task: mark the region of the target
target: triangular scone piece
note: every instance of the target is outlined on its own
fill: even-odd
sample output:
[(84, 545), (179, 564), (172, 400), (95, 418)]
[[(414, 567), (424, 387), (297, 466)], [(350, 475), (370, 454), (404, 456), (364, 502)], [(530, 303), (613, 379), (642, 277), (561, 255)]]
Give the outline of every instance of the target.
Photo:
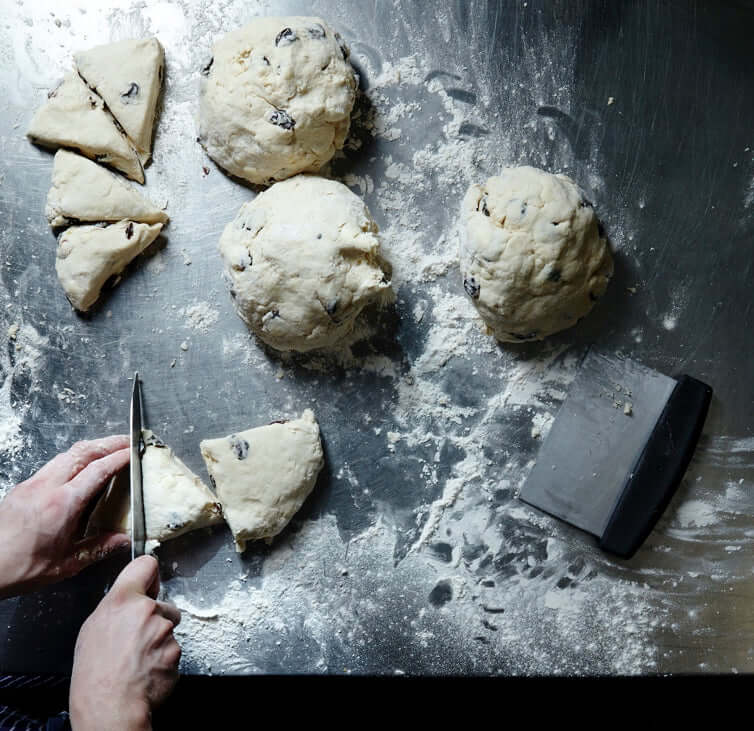
[(31, 141), (49, 147), (65, 147), (74, 148), (89, 158), (105, 163), (122, 171), (130, 178), (141, 183), (145, 182), (142, 165), (136, 152), (122, 132), (118, 129), (113, 118), (106, 110), (103, 100), (87, 86), (76, 73), (70, 73), (64, 79), (61, 85), (48, 95), (49, 101), (35, 113), (26, 134)]
[(71, 304), (79, 311), (86, 311), (95, 303), (103, 286), (110, 278), (120, 274), (131, 261), (151, 244), (161, 231), (162, 224), (146, 224), (123, 220), (109, 226), (79, 226), (69, 228), (59, 236), (56, 263), (56, 270), (61, 284)]
[[(172, 449), (159, 440), (150, 430), (142, 430), (142, 436), (145, 446), (141, 462), (143, 496), (147, 538), (147, 550), (151, 551), (161, 543), (190, 531), (222, 522), (222, 513), (220, 505), (211, 491), (174, 453)], [(130, 532), (131, 523), (129, 486), (127, 479), (113, 481), (97, 504), (89, 520), (86, 531), (88, 535), (104, 531)]]
[(126, 219), (144, 223), (168, 223), (168, 215), (115, 174), (80, 155), (61, 149), (55, 154), (51, 188), (48, 194), (45, 212), (49, 222), (53, 228), (84, 222), (108, 222)]
[(110, 111), (121, 125), (139, 153), (143, 163), (147, 161), (151, 155), (152, 134), (156, 108), (163, 78), (164, 54), (162, 46), (155, 37), (138, 40), (127, 40), (103, 45), (75, 54), (74, 59), (79, 73), (90, 87), (94, 89), (105, 101)]
[(324, 463), (319, 427), (311, 410), (306, 410), (299, 419), (251, 429), (222, 438), (201, 441), (200, 448), (213, 484), (234, 537), (237, 551), (243, 553), (249, 540), (273, 537), (282, 531), (310, 493)]

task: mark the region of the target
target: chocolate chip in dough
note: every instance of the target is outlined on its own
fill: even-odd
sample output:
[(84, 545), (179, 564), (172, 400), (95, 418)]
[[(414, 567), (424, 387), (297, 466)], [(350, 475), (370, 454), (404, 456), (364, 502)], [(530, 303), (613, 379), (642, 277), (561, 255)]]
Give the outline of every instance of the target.
[(463, 286), (466, 292), (472, 299), (478, 299), (480, 292), (480, 285), (476, 281), (474, 277), (464, 278)]
[(247, 458), (249, 450), (249, 444), (246, 440), (235, 435), (231, 435), (229, 438), (231, 449), (238, 460), (243, 460)]
[(288, 45), (296, 41), (297, 39), (296, 33), (290, 27), (286, 27), (277, 34), (275, 41), (275, 46), (283, 46)]
[(121, 94), (121, 101), (126, 104), (131, 103), (139, 94), (140, 89), (138, 84), (134, 82), (131, 82), (127, 90)]
[(200, 73), (205, 76), (208, 76), (210, 72), (212, 66), (214, 62), (214, 57), (211, 57), (210, 59), (201, 70)]
[(269, 122), (286, 130), (292, 130), (295, 126), (295, 120), (292, 119), (288, 113), (283, 110), (275, 110), (270, 116), (268, 120)]

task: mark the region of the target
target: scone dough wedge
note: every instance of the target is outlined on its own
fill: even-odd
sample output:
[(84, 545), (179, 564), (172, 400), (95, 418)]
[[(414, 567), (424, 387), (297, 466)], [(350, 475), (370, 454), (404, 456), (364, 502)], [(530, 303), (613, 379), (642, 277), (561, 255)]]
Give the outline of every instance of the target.
[(109, 165), (123, 172), (130, 178), (140, 183), (144, 183), (144, 172), (138, 155), (125, 136), (118, 128), (113, 118), (108, 112), (101, 97), (87, 87), (79, 75), (73, 72), (66, 76), (60, 86), (48, 94), (48, 102), (34, 114), (26, 134), (31, 141), (52, 148), (63, 147), (74, 148), (87, 157)]
[(123, 128), (139, 154), (142, 163), (146, 163), (151, 155), (154, 119), (162, 82), (164, 63), (164, 50), (156, 37), (136, 40), (126, 40), (98, 46), (75, 54), (74, 59), (79, 73), (90, 87), (102, 97), (113, 115)]
[(103, 287), (110, 278), (119, 275), (131, 261), (154, 241), (162, 229), (162, 224), (146, 224), (123, 220), (109, 226), (79, 226), (69, 228), (58, 237), (56, 268), (59, 280), (71, 304), (79, 311), (86, 311), (96, 302)]
[(280, 533), (301, 506), (314, 487), (318, 475), (324, 463), (319, 427), (311, 410), (306, 410), (299, 419), (251, 429), (221, 438), (201, 441), (200, 448), (212, 483), (223, 508), (223, 512), (233, 534), (237, 552), (244, 552), (247, 541), (272, 537)]
[[(151, 553), (160, 543), (191, 531), (222, 522), (221, 507), (208, 487), (174, 454), (173, 450), (158, 439), (151, 431), (146, 429), (141, 432), (145, 447), (141, 462), (143, 495), (147, 537), (147, 551)], [(127, 479), (113, 481), (97, 504), (89, 520), (86, 533), (90, 535), (105, 531), (130, 532), (131, 524), (129, 488)]]
[(51, 227), (55, 228), (85, 222), (114, 222), (126, 219), (142, 223), (168, 223), (168, 215), (115, 174), (86, 158), (62, 148), (55, 154), (51, 186), (47, 199), (45, 212)]

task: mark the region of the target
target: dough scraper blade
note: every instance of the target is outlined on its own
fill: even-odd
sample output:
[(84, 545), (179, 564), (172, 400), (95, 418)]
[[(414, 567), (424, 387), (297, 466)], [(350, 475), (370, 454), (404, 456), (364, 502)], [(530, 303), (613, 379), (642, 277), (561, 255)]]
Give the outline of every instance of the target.
[(694, 451), (705, 420), (712, 392), (709, 386), (687, 375), (670, 378), (629, 359), (609, 356), (589, 350), (538, 455), (537, 461), (520, 493), (523, 501), (598, 537), (601, 549), (624, 558), (632, 556), (651, 531), (679, 485)]

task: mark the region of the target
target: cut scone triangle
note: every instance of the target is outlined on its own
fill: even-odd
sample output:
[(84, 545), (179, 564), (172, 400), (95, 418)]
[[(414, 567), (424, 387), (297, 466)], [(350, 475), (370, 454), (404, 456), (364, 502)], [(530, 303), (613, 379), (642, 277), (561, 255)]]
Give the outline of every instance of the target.
[(157, 103), (162, 83), (164, 60), (164, 50), (156, 37), (137, 40), (125, 40), (95, 47), (75, 54), (74, 59), (79, 73), (90, 87), (94, 89), (105, 101), (110, 111), (123, 128), (139, 154), (143, 163), (151, 156), (152, 133)]
[(111, 222), (125, 219), (143, 223), (166, 223), (169, 219), (166, 213), (142, 195), (120, 177), (88, 159), (72, 152), (62, 149), (55, 153), (51, 187), (47, 199), (45, 212), (50, 225), (54, 228), (84, 222)]
[[(145, 447), (141, 462), (143, 498), (147, 538), (147, 550), (151, 551), (160, 543), (193, 530), (222, 522), (222, 513), (220, 505), (211, 491), (174, 453), (172, 449), (157, 439), (150, 430), (142, 430), (142, 436)], [(88, 535), (106, 531), (130, 532), (131, 522), (128, 478), (113, 481), (97, 504), (89, 520), (86, 531)]]
[(247, 541), (275, 536), (282, 531), (313, 489), (318, 475), (324, 463), (319, 427), (311, 410), (306, 410), (299, 419), (258, 427), (217, 439), (205, 440), (200, 443), (200, 449), (227, 521), (235, 539), (236, 551), (244, 552)]
[(131, 261), (154, 241), (162, 229), (162, 224), (146, 224), (123, 220), (108, 226), (91, 225), (70, 227), (59, 236), (56, 260), (56, 269), (59, 280), (71, 304), (79, 311), (86, 311), (94, 304), (106, 282), (112, 277), (119, 275)]
[(48, 94), (48, 102), (36, 112), (26, 133), (31, 141), (49, 147), (63, 147), (74, 148), (87, 157), (107, 164), (123, 172), (130, 178), (140, 183), (144, 182), (143, 168), (138, 155), (106, 109), (103, 100), (85, 84), (78, 74), (72, 72), (66, 76), (60, 86)]

